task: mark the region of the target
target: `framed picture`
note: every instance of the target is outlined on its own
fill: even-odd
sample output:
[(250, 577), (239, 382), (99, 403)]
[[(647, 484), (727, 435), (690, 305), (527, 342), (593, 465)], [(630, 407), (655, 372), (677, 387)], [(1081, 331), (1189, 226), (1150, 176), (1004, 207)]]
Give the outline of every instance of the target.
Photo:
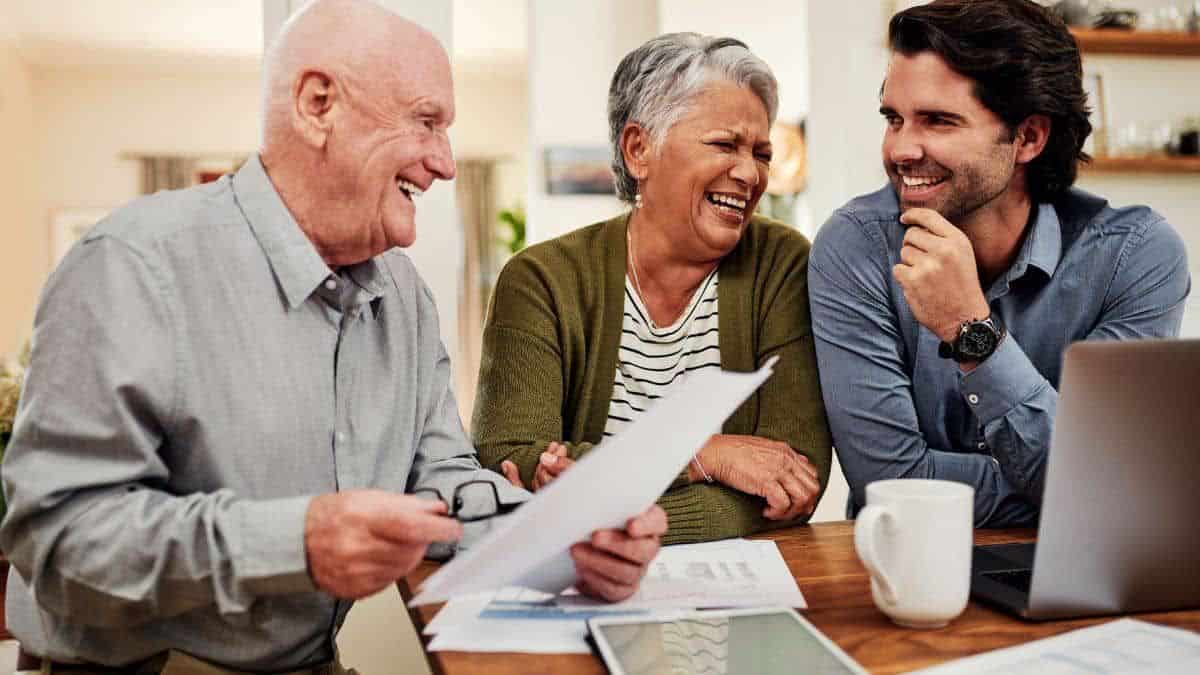
[(73, 244), (77, 241), (94, 225), (109, 214), (113, 209), (98, 207), (88, 207), (86, 208), (65, 208), (54, 211), (51, 216), (50, 233), (50, 270), (54, 269)]
[(545, 164), (546, 192), (553, 195), (572, 194), (586, 194), (607, 195), (616, 194), (610, 169), (611, 157), (608, 147), (549, 147), (545, 149)]
[(1088, 106), (1091, 110), (1090, 119), (1094, 130), (1085, 143), (1083, 150), (1094, 157), (1110, 156), (1112, 148), (1109, 143), (1112, 133), (1112, 128), (1104, 75), (1100, 69), (1084, 67), (1083, 84), (1087, 97)]

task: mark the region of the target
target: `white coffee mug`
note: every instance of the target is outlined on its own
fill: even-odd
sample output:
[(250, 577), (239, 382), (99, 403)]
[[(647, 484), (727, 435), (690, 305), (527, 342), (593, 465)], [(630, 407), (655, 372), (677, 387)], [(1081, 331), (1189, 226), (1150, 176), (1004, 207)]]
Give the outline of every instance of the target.
[(855, 528), (855, 543), (858, 556), (870, 574), (872, 595), (876, 606), (899, 625), (916, 628), (935, 628), (943, 626), (961, 614), (968, 602), (973, 534), (973, 488), (965, 484), (942, 480), (897, 479), (872, 482), (866, 487), (867, 505), (859, 512)]

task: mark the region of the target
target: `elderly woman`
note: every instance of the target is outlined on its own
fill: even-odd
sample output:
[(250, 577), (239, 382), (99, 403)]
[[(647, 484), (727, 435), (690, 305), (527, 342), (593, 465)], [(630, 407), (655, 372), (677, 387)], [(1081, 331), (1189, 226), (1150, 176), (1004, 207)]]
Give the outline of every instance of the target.
[(805, 285), (809, 242), (789, 227), (752, 215), (765, 188), (771, 150), (768, 133), (777, 109), (777, 84), (769, 68), (738, 40), (681, 33), (658, 36), (624, 57), (612, 79), (608, 108), (616, 188), (632, 212), (526, 249), (511, 260), (498, 279), (485, 332), (473, 432), (482, 462), (538, 489), (608, 437), (619, 432), (677, 387), (687, 387), (688, 374), (707, 369), (751, 371), (774, 355), (781, 357), (772, 378), (724, 423), (723, 433), (712, 437), (659, 500), (670, 520), (664, 543), (694, 542), (737, 536), (800, 522), (812, 513), (829, 473), (831, 444), (819, 388)]

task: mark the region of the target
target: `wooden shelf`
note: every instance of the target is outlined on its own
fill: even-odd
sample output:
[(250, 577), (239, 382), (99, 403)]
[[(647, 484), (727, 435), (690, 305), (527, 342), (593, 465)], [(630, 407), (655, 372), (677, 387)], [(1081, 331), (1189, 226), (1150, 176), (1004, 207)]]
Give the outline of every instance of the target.
[(1080, 167), (1083, 172), (1094, 173), (1146, 173), (1169, 174), (1195, 174), (1200, 175), (1200, 157), (1161, 156), (1163, 157), (1095, 157), (1090, 164), (1082, 164)]
[(1155, 56), (1200, 57), (1200, 33), (1126, 30), (1114, 29), (1091, 29), (1071, 28), (1081, 51), (1085, 53), (1100, 54), (1120, 54), (1138, 56)]

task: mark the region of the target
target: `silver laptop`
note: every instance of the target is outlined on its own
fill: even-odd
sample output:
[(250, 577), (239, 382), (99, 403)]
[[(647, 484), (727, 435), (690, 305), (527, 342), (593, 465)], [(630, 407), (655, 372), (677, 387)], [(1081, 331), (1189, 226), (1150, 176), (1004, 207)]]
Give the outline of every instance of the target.
[(973, 557), (972, 594), (977, 598), (1034, 620), (1155, 610), (1200, 607), (1200, 340), (1143, 340), (1120, 342), (1084, 342), (1074, 344), (1066, 353), (1050, 453), (1037, 544), (976, 546)]

